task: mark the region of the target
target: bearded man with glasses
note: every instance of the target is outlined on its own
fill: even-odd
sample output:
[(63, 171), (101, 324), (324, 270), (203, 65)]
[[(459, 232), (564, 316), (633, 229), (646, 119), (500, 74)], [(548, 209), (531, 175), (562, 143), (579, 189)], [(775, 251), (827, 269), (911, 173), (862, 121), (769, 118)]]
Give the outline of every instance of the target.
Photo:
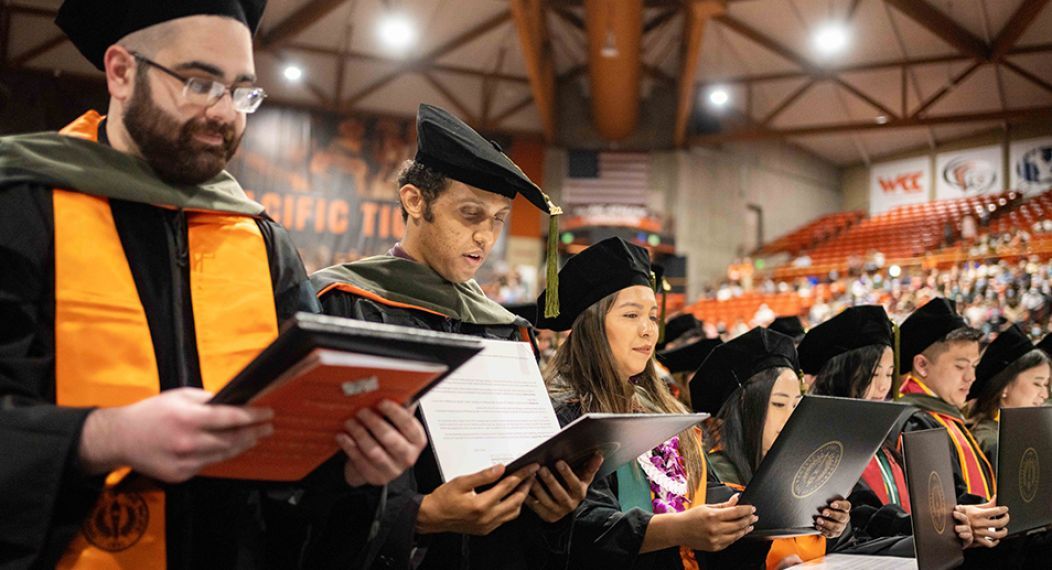
[(320, 309), (299, 257), (285, 230), (268, 217), (224, 169), (243, 136), (247, 118), (266, 97), (256, 82), (251, 40), (266, 0), (188, 0), (168, 3), (133, 0), (66, 0), (55, 19), (76, 46), (105, 76), (111, 99), (106, 117), (90, 110), (59, 132), (0, 138), (0, 458), (0, 568), (310, 568), (367, 566), (365, 545), (380, 501), (380, 489), (414, 462), (426, 440), (421, 426), (405, 408), (388, 402), (338, 437), (346, 453), (332, 459), (299, 483), (283, 485), (195, 477), (204, 467), (240, 454), (273, 432), (271, 410), (207, 404), (211, 397), (276, 337), (279, 326), (296, 312)]

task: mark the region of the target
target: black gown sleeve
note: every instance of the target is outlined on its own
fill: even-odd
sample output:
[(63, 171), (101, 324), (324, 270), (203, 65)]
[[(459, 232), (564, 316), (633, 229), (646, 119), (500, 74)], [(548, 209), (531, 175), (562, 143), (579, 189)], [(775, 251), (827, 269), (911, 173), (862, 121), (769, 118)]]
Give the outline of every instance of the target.
[(82, 426), (90, 409), (54, 407), (53, 288), (53, 221), (49, 189), (33, 185), (0, 186), (0, 458), (0, 543), (0, 568), (53, 567), (102, 490), (103, 478), (83, 475), (76, 460)]

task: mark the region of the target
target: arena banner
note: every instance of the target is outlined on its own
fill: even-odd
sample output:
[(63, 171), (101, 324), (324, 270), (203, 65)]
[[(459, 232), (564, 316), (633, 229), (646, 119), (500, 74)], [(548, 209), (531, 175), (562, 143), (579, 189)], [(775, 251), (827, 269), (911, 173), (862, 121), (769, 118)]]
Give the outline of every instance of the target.
[(411, 120), (369, 117), (341, 116), (283, 108), (263, 108), (251, 117), (239, 151), (228, 167), (253, 199), (263, 204), (268, 214), (288, 229), (310, 271), (335, 263), (385, 252), (402, 235), (403, 223), (397, 199), (397, 174), (403, 162), (415, 153), (415, 126)]
[(1052, 188), (1052, 137), (1039, 138), (1012, 142), (1009, 148), (1009, 152), (1011, 176), (1011, 189), (1021, 191), (1027, 194), (1035, 194)]
[(940, 200), (961, 198), (999, 192), (1003, 191), (1004, 181), (1002, 148), (999, 144), (965, 150), (941, 153), (936, 158), (935, 199)]
[(870, 214), (877, 214), (902, 205), (927, 202), (931, 194), (932, 179), (930, 157), (922, 157), (872, 165), (870, 172)]

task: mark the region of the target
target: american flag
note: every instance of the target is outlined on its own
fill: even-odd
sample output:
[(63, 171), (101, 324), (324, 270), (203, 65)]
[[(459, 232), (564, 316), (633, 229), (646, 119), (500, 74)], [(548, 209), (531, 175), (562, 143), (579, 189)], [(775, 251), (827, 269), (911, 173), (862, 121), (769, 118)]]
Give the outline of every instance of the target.
[(562, 202), (569, 205), (612, 204), (646, 206), (649, 187), (650, 158), (648, 153), (579, 151), (569, 151), (568, 174), (563, 187)]

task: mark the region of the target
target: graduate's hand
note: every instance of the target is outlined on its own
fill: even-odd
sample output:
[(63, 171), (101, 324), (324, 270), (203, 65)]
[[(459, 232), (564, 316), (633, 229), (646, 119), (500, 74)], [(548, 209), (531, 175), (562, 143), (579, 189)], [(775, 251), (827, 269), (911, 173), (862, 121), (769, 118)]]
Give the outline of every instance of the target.
[[(446, 532), (474, 535), (487, 535), (503, 524), (518, 517), (523, 503), (528, 494), (538, 469), (537, 464), (532, 464), (500, 480), (506, 468), (502, 465), (497, 465), (475, 473), (455, 478), (440, 486), (424, 497), (419, 509), (416, 528), (418, 533), (423, 534)], [(501, 481), (485, 492), (477, 493), (475, 488)]]
[(951, 512), (956, 523), (954, 527), (955, 533), (960, 541), (963, 549), (969, 548), (973, 543), (974, 537), (968, 517), (958, 508)]
[(590, 485), (603, 462), (603, 457), (596, 453), (584, 467), (580, 475), (576, 474), (565, 461), (560, 460), (556, 464), (556, 469), (561, 476), (561, 481), (546, 467), (542, 467), (538, 473), (537, 481), (532, 485), (526, 505), (544, 521), (550, 523), (556, 522), (575, 510), (584, 498)]
[(986, 503), (978, 505), (958, 505), (956, 510), (964, 513), (967, 517), (972, 530), (973, 537), (972, 548), (995, 548), (1007, 535), (1007, 527), (1009, 520), (1008, 507), (996, 506), (996, 496)]
[(753, 530), (755, 524), (758, 520), (755, 507), (750, 505), (737, 505), (741, 494), (735, 494), (727, 502), (711, 505), (699, 505), (674, 515), (679, 518), (680, 535), (675, 544), (706, 552), (717, 552), (729, 546)]
[(345, 432), (337, 435), (336, 440), (347, 456), (344, 472), (346, 481), (350, 486), (373, 485), (383, 485), (395, 479), (415, 463), (427, 442), (423, 427), (410, 410), (391, 401), (385, 399), (376, 408), (384, 417), (367, 408), (345, 423)]
[(235, 457), (255, 445), (260, 439), (273, 433), (273, 411), (268, 409), (206, 404), (214, 394), (195, 388), (181, 388), (167, 391), (127, 406), (97, 409), (89, 414), (84, 425), (78, 450), (81, 468), (89, 474), (101, 474), (123, 466), (129, 466), (143, 474), (165, 482), (178, 483), (191, 478), (208, 465)]
[(821, 534), (827, 538), (836, 538), (842, 535), (850, 521), (850, 516), (851, 504), (847, 500), (841, 499), (833, 499), (828, 502), (827, 506), (820, 509), (819, 514), (815, 518), (815, 528), (819, 530)]
[(776, 566), (776, 570), (784, 570), (803, 563), (804, 562), (797, 554), (792, 554), (778, 562)]

